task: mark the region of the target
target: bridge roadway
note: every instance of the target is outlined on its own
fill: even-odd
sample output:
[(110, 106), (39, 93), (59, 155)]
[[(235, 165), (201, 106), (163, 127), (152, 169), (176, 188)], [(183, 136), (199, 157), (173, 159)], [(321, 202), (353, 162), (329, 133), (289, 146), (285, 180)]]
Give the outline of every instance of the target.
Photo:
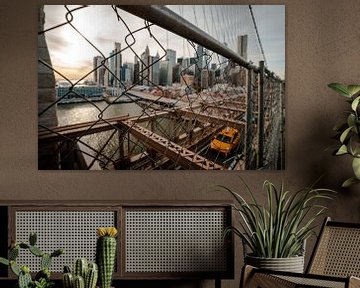
[(237, 120), (230, 119), (218, 116), (215, 116), (209, 115), (205, 113), (197, 112), (181, 108), (183, 109), (178, 109), (172, 112), (180, 114), (185, 117), (188, 117), (189, 119), (196, 120), (203, 122), (209, 122), (215, 124), (219, 124), (236, 128), (240, 130), (246, 126), (246, 122)]
[(125, 120), (127, 121), (122, 121), (122, 125), (125, 125), (133, 136), (134, 136), (154, 149), (158, 152), (167, 157), (184, 168), (189, 169), (193, 169), (198, 170), (202, 169), (209, 170), (222, 170), (223, 167), (193, 152), (147, 129), (142, 127), (134, 122), (129, 120)]
[(180, 105), (177, 104), (182, 103), (178, 100), (167, 98), (163, 96), (157, 96), (150, 93), (148, 93), (132, 89), (126, 92), (126, 93), (132, 96), (134, 96), (138, 98), (143, 100), (152, 102), (170, 107), (175, 107)]
[(195, 109), (191, 110), (180, 107), (176, 107), (169, 109), (164, 109), (160, 112), (152, 113), (148, 115), (133, 117), (126, 116), (116, 117), (109, 119), (101, 119), (94, 121), (44, 130), (39, 129), (39, 141), (59, 141), (70, 140), (87, 135), (115, 129), (121, 129), (121, 126), (126, 127), (127, 130), (137, 138), (144, 143), (183, 167), (187, 169), (221, 170), (225, 168), (223, 167), (171, 141), (151, 131), (144, 128), (137, 124), (158, 117), (163, 117), (172, 114), (179, 114), (183, 117), (192, 120), (219, 125), (231, 126), (240, 129), (245, 128), (246, 122), (242, 121), (229, 119), (217, 116), (213, 116), (203, 113), (194, 111), (202, 105), (196, 105)]

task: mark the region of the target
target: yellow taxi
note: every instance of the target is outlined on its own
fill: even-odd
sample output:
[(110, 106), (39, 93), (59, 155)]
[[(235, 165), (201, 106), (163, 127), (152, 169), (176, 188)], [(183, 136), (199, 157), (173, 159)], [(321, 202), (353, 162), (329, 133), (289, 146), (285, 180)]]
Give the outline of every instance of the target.
[(226, 127), (219, 133), (215, 136), (210, 145), (210, 148), (213, 150), (221, 153), (227, 157), (237, 146), (240, 142), (240, 134), (238, 130), (234, 128), (228, 127)]

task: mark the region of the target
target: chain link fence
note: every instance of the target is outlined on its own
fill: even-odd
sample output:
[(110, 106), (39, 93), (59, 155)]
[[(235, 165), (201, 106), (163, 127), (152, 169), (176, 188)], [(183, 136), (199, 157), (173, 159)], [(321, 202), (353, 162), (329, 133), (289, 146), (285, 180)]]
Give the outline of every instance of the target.
[[(45, 19), (44, 8), (40, 7), (38, 41), (39, 59), (38, 72), (39, 76), (38, 121), (39, 138), (38, 163), (39, 169), (138, 170), (166, 170), (191, 169), (222, 170), (284, 169), (284, 82), (265, 68), (261, 69), (250, 64), (241, 65), (232, 59), (206, 48), (208, 44), (172, 35), (179, 38), (191, 56), (176, 59), (176, 55), (163, 37), (174, 31), (162, 29), (149, 21), (145, 12), (142, 25), (135, 27), (129, 25), (136, 17), (115, 6), (108, 7), (109, 15), (125, 33), (121, 39), (116, 39), (114, 50), (110, 53), (101, 49), (95, 37), (89, 37), (85, 26), (77, 25), (75, 19), (89, 10), (88, 6), (64, 6), (64, 22), (44, 28)], [(94, 54), (92, 69), (88, 69), (74, 81), (65, 70), (53, 65), (46, 40), (61, 42), (62, 32), (65, 27), (74, 33), (82, 44), (93, 48)], [(140, 55), (138, 46), (147, 43), (158, 50), (156, 56), (152, 56), (147, 45)], [(134, 63), (125, 63), (121, 57), (127, 53), (133, 55)]]

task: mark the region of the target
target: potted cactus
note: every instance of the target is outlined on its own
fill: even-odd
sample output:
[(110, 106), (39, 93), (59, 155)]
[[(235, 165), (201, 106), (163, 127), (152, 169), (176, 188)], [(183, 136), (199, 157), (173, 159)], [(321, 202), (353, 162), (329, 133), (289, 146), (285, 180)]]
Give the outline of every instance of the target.
[[(63, 254), (63, 249), (58, 249), (51, 253), (47, 253), (43, 252), (40, 248), (36, 246), (37, 238), (36, 233), (30, 233), (29, 239), (29, 243), (19, 242), (20, 243), (13, 242), (10, 247), (8, 253), (8, 259), (0, 257), (0, 263), (10, 266), (11, 271), (18, 277), (18, 288), (48, 288), (53, 286), (54, 284), (50, 279), (51, 274), (49, 269), (53, 258), (59, 256)], [(29, 267), (25, 265), (19, 266), (16, 260), (19, 254), (20, 249), (25, 249), (34, 255), (40, 258), (40, 263), (41, 269), (35, 276), (34, 281), (31, 276)]]
[(111, 288), (112, 277), (114, 269), (115, 262), (116, 256), (116, 245), (117, 247), (116, 237), (118, 233), (117, 229), (114, 227), (101, 227), (97, 229), (97, 236), (98, 236), (96, 248), (96, 261), (98, 266), (99, 272), (99, 288)]
[(63, 280), (63, 288), (95, 288), (97, 283), (98, 275), (98, 269), (97, 264), (92, 262), (88, 262), (86, 258), (79, 258), (75, 260), (73, 272), (72, 273), (70, 267), (66, 266), (64, 267)]

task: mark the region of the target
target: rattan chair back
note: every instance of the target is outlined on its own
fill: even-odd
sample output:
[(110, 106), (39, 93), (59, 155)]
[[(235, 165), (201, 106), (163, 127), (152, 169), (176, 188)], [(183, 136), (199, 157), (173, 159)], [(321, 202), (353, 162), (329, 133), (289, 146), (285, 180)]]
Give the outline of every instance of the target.
[(333, 222), (328, 218), (323, 225), (321, 233), (308, 266), (307, 273), (332, 276), (344, 276), (342, 277), (353, 276), (360, 277), (360, 224)]

